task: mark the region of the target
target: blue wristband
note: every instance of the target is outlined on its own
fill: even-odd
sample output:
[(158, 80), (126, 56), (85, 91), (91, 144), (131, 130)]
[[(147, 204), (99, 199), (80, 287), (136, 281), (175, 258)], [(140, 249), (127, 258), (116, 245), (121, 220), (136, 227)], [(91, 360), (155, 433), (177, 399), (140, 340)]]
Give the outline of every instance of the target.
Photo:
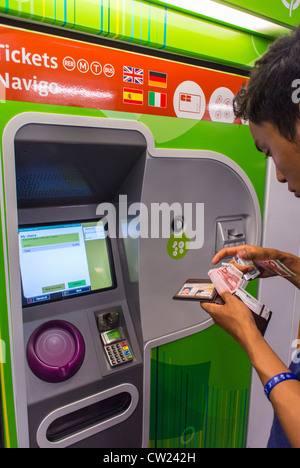
[(274, 387), (278, 385), (279, 383), (290, 380), (299, 380), (296, 375), (290, 372), (291, 373), (282, 373), (275, 376), (271, 379), (269, 381), (265, 386), (264, 389), (266, 395), (270, 400), (270, 394)]

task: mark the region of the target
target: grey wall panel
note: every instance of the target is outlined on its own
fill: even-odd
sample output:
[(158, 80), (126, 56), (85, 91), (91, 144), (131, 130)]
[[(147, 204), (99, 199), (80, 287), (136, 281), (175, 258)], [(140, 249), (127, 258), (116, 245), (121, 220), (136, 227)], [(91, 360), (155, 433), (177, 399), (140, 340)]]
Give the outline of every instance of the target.
[(168, 255), (167, 248), (168, 239), (141, 239), (140, 264), (140, 291), (143, 332), (145, 341), (151, 340), (207, 321), (208, 317), (198, 303), (182, 304), (171, 299), (187, 278), (208, 278), (207, 272), (212, 268), (211, 261), (216, 252), (216, 238), (217, 220), (242, 218), (246, 233), (246, 241), (254, 244), (257, 240), (257, 228), (255, 206), (249, 190), (243, 179), (230, 167), (218, 161), (198, 158), (192, 159), (186, 158), (150, 158), (147, 162), (142, 201), (147, 205), (149, 214), (153, 203), (204, 203), (204, 247), (195, 250), (190, 249), (186, 256), (180, 260), (174, 260)]

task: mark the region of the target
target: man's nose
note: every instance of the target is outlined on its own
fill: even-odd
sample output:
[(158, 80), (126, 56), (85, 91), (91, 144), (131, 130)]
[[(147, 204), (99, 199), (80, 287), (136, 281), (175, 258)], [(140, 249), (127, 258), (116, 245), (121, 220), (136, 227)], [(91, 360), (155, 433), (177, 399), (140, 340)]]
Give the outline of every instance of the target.
[(287, 183), (287, 180), (286, 179), (276, 167), (276, 172), (277, 180), (281, 183)]

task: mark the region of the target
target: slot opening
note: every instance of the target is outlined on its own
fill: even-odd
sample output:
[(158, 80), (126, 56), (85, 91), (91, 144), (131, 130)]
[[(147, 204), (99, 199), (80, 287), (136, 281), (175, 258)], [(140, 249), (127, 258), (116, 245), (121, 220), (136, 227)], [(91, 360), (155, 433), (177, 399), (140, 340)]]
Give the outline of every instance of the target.
[(121, 414), (125, 412), (130, 406), (132, 398), (128, 392), (123, 392), (105, 399), (80, 409), (58, 418), (51, 423), (48, 428), (46, 434), (47, 439), (51, 442), (57, 442), (75, 434), (83, 430), (87, 429)]

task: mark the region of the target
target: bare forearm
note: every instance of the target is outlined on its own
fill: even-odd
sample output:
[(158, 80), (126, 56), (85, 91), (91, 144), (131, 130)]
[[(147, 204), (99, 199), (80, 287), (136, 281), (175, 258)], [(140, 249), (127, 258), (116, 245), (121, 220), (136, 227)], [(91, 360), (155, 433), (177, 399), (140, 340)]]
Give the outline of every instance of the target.
[[(270, 392), (270, 401), (285, 433), (293, 448), (300, 448), (300, 382), (295, 380), (290, 380), (279, 384)], [(248, 354), (252, 364), (256, 371), (264, 387), (270, 379), (275, 376), (290, 371), (262, 337), (257, 336), (245, 349)]]
[(295, 276), (289, 277), (287, 277), (288, 281), (290, 282), (299, 289), (300, 289), (300, 261), (299, 257), (296, 256), (289, 253), (282, 252), (278, 251), (278, 259), (286, 266), (295, 274)]
[[(249, 356), (251, 362), (264, 386), (274, 377), (280, 374), (289, 373), (289, 370), (267, 343), (257, 328), (251, 311), (237, 298), (227, 291), (220, 293), (225, 305), (209, 304), (201, 304), (201, 307), (208, 312), (216, 324), (220, 326), (236, 340)], [(300, 382), (295, 380), (290, 380), (279, 383), (270, 391), (270, 400), (288, 439), (293, 447), (300, 447)]]
[(256, 333), (253, 339), (247, 343), (244, 347), (249, 357), (251, 362), (257, 373), (264, 387), (268, 381), (275, 375), (285, 372), (289, 372), (289, 370), (270, 347), (261, 334)]

